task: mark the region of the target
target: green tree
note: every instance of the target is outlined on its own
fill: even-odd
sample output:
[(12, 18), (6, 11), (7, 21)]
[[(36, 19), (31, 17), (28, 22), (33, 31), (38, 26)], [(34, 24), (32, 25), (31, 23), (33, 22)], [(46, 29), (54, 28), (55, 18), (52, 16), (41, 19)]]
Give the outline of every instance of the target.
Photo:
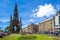
[(4, 32), (3, 31), (0, 26), (0, 32)]
[(1, 31), (1, 26), (0, 28), (0, 33)]
[(1, 26), (0, 29), (1, 31)]
[(5, 29), (5, 32), (8, 32), (9, 31), (9, 27), (8, 25)]

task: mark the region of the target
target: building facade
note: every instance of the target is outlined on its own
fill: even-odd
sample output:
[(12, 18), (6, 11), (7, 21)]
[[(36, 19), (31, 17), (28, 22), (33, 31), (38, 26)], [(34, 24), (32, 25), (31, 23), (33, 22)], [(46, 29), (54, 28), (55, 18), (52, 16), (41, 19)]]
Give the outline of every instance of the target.
[(49, 19), (46, 19), (46, 20), (39, 23), (39, 32), (43, 33), (46, 32), (54, 32), (54, 18), (53, 17)]
[(60, 33), (60, 11), (58, 12), (57, 12), (55, 16), (50, 18), (46, 19), (43, 21), (39, 23), (39, 32), (43, 33), (46, 32), (50, 33), (53, 32), (53, 33), (56, 32)]
[(56, 16), (54, 18), (54, 31), (60, 33), (60, 11), (58, 12), (57, 12)]
[(25, 31), (23, 32), (32, 33), (37, 33), (38, 31), (38, 25), (32, 24), (28, 26), (23, 29)]

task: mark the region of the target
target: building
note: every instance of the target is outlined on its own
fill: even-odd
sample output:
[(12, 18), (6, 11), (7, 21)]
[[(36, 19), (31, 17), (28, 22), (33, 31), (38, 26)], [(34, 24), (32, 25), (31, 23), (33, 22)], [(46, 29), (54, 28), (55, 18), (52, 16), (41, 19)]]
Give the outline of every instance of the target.
[(60, 11), (58, 12), (57, 12), (56, 16), (54, 18), (54, 31), (60, 33)]
[(25, 32), (34, 33), (40, 32), (41, 33), (53, 33), (57, 32), (60, 33), (60, 11), (58, 12), (57, 12), (55, 16), (50, 18), (45, 19), (45, 20), (40, 22), (38, 25), (32, 24), (25, 28), (24, 27), (25, 31), (24, 29)]
[(10, 32), (13, 33), (19, 33), (21, 29), (21, 17), (19, 22), (18, 15), (17, 3), (16, 2), (15, 6), (13, 18), (12, 17), (11, 15), (10, 20)]
[(25, 31), (23, 32), (32, 33), (37, 33), (38, 31), (38, 25), (36, 25), (32, 23), (32, 24), (28, 26), (23, 29)]
[(54, 32), (54, 18), (52, 17), (53, 18), (46, 19), (43, 21), (39, 23), (39, 32), (43, 33), (46, 32)]
[(58, 12), (57, 13), (54, 17), (53, 17), (46, 19), (43, 21), (39, 23), (39, 32), (43, 33), (48, 32), (49, 33), (53, 32), (57, 32), (60, 33), (60, 11)]

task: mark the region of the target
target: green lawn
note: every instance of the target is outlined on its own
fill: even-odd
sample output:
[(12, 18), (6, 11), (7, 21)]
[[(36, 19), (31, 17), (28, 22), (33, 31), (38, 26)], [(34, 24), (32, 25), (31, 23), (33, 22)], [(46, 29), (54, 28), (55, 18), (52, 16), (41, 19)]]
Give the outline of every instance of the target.
[(60, 37), (48, 36), (48, 35), (36, 34), (24, 35), (14, 34), (9, 36), (5, 36), (2, 38), (0, 38), (0, 40), (60, 40)]
[(0, 38), (0, 40), (18, 40), (19, 36), (18, 34), (12, 34), (14, 35), (5, 36), (2, 38)]

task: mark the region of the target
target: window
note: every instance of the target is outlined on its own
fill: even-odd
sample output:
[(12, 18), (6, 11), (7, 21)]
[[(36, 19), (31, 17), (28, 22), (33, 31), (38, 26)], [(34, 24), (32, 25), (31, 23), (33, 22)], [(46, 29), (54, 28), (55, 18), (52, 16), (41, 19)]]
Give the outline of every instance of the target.
[(55, 27), (58, 27), (58, 25), (55, 25)]
[(55, 30), (60, 30), (57, 28), (55, 28)]
[(60, 28), (59, 29), (60, 31)]
[(15, 27), (17, 26), (14, 26), (14, 30), (15, 32), (17, 28)]
[(60, 23), (60, 15), (59, 17), (59, 25)]

